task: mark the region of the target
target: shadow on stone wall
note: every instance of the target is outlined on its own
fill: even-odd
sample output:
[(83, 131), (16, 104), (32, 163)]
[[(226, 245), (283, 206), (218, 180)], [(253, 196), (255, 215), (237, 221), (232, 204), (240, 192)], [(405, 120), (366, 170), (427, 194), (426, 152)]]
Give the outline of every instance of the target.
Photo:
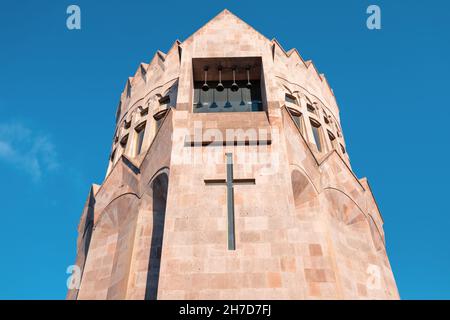
[(145, 296), (145, 300), (153, 300), (157, 299), (158, 285), (160, 272), (161, 254), (163, 239), (166, 205), (168, 186), (168, 179), (167, 175), (163, 173), (156, 178), (152, 183), (153, 205), (153, 228), (151, 242), (150, 255), (148, 268), (147, 281)]

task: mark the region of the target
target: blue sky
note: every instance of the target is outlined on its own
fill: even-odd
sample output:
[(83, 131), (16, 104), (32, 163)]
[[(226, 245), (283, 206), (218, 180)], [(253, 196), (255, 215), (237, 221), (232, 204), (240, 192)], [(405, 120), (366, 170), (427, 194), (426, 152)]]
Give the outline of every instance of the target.
[[(276, 37), (286, 50), (295, 46), (304, 58), (313, 60), (320, 72), (325, 73), (340, 106), (342, 124), (353, 169), (359, 177), (368, 177), (384, 218), (388, 252), (401, 297), (405, 299), (450, 298), (450, 214), (447, 204), (449, 175), (449, 125), (450, 107), (447, 101), (450, 48), (448, 17), (449, 1), (300, 1), (169, 1), (75, 1), (20, 1), (2, 2), (0, 14), (0, 214), (3, 229), (0, 233), (0, 298), (63, 299), (66, 293), (66, 268), (75, 261), (78, 222), (91, 183), (101, 183), (105, 174), (114, 126), (115, 110), (127, 77), (133, 75), (140, 62), (149, 62), (156, 50), (167, 51), (175, 39), (183, 40), (224, 8), (229, 9), (269, 38)], [(382, 15), (382, 30), (373, 31), (366, 29), (366, 8), (371, 4), (380, 5)], [(66, 28), (66, 7), (74, 3), (81, 7), (82, 30), (70, 31)]]

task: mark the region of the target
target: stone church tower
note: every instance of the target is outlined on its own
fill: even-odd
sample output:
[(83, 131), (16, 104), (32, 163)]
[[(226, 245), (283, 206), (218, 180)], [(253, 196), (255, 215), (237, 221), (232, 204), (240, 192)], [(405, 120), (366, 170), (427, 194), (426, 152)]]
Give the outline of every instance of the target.
[(311, 61), (304, 61), (296, 49), (285, 51), (276, 40), (269, 40), (230, 12), (225, 10), (184, 41), (176, 41), (167, 53), (158, 51), (149, 64), (141, 63), (134, 75), (127, 80), (116, 114), (116, 124), (106, 177), (101, 185), (92, 185), (80, 220), (76, 264), (82, 269), (79, 289), (69, 289), (67, 299), (398, 299), (399, 295), (386, 252), (382, 218), (367, 179), (357, 177), (351, 167), (340, 122), (339, 108), (328, 82)]

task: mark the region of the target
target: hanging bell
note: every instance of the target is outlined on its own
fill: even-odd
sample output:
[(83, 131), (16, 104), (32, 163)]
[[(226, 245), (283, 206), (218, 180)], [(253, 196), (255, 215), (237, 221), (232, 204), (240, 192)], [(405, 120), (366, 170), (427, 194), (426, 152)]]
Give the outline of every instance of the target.
[(221, 81), (221, 76), (222, 68), (220, 65), (218, 69), (219, 73), (219, 82), (216, 87), (216, 89), (218, 92), (222, 92), (224, 89), (224, 87)]
[(209, 90), (209, 87), (207, 83), (207, 77), (208, 67), (205, 67), (204, 70), (204, 76), (205, 82), (202, 86), (202, 90), (206, 92), (207, 91)]
[(231, 91), (234, 92), (238, 91), (239, 89), (239, 87), (235, 81), (235, 74), (236, 68), (233, 68), (233, 82), (231, 86)]
[(252, 85), (250, 81), (250, 75), (249, 77), (250, 67), (247, 67), (246, 72), (247, 70), (247, 79), (248, 81), (246, 85), (247, 89), (251, 89)]

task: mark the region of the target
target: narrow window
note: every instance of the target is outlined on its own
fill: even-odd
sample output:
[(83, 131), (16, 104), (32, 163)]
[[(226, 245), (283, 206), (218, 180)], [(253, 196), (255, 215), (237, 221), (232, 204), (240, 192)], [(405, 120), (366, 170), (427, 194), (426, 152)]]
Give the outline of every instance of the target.
[(125, 149), (127, 144), (128, 138), (128, 134), (126, 135), (121, 139), (120, 144), (123, 149)]
[(145, 129), (146, 122), (143, 122), (143, 123), (137, 126), (135, 130), (136, 132), (136, 139), (135, 152), (135, 156), (139, 155), (141, 152), (144, 139)]
[(155, 125), (154, 134), (158, 131), (162, 124), (164, 119), (167, 112), (167, 110), (162, 110), (153, 116), (155, 121)]
[(156, 300), (158, 297), (158, 287), (160, 278), (161, 256), (161, 252), (164, 245), (164, 228), (165, 222), (168, 187), (168, 183), (169, 183), (167, 174), (161, 173), (151, 184), (152, 199), (151, 206), (153, 220), (151, 224), (152, 228), (150, 246), (148, 255), (150, 256), (148, 266), (145, 293), (145, 300)]
[(296, 97), (292, 95), (286, 93), (285, 96), (285, 102), (291, 103), (297, 105), (298, 105), (298, 103)]
[(303, 135), (303, 125), (302, 114), (298, 111), (294, 109), (290, 108), (288, 108), (288, 110), (290, 114), (291, 115), (293, 120), (300, 131)]
[(340, 143), (341, 150), (344, 155), (346, 152), (346, 151), (343, 145), (341, 144)]
[(160, 105), (163, 106), (165, 105), (166, 106), (170, 104), (170, 96), (168, 95), (166, 96), (165, 96), (160, 99), (159, 100)]
[(314, 140), (316, 145), (319, 152), (322, 152), (322, 145), (320, 128), (320, 124), (315, 121), (314, 122), (311, 118), (311, 125), (313, 133)]
[(316, 113), (316, 109), (310, 104), (308, 102), (307, 106), (307, 110), (312, 113), (314, 114)]
[(338, 149), (336, 147), (336, 142), (337, 142), (336, 138), (333, 133), (330, 132), (330, 131), (326, 131), (328, 132), (328, 136), (332, 145), (334, 149)]
[(155, 121), (156, 130), (158, 130), (161, 126), (163, 118), (164, 117), (160, 118)]
[(145, 107), (140, 106), (139, 108), (138, 106), (138, 109), (140, 113), (141, 116), (146, 116), (148, 113), (149, 108), (148, 106), (144, 108)]

